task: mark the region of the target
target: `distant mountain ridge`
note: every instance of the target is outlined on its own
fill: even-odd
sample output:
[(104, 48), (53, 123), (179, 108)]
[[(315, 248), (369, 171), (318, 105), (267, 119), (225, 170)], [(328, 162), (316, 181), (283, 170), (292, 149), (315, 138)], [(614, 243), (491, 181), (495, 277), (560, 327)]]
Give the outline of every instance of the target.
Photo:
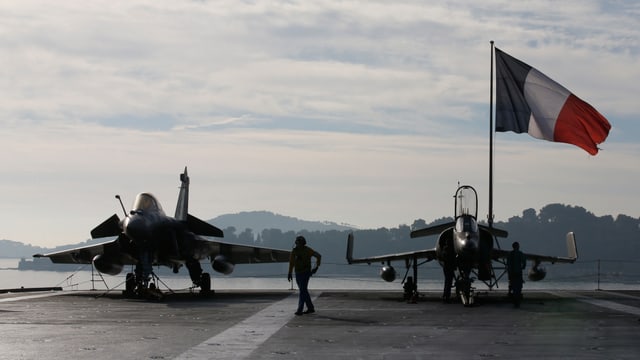
[[(429, 223), (421, 219), (415, 220), (411, 225), (400, 225), (396, 228), (358, 229), (348, 225), (329, 222), (303, 220), (266, 211), (247, 211), (234, 214), (221, 215), (209, 221), (226, 232), (224, 241), (241, 244), (266, 246), (284, 249), (290, 247), (297, 233), (303, 234), (327, 260), (337, 263), (344, 262), (344, 254), (347, 234), (352, 231), (358, 240), (356, 251), (357, 256), (366, 256), (407, 251), (433, 247), (436, 238), (414, 239), (409, 238), (410, 231), (453, 220), (449, 218), (441, 218)], [(512, 241), (519, 241), (526, 251), (533, 253), (550, 254), (562, 256), (566, 253), (564, 238), (568, 231), (574, 231), (578, 242), (579, 262), (585, 262), (603, 259), (613, 263), (618, 260), (634, 261), (634, 266), (640, 268), (637, 255), (640, 251), (640, 219), (621, 214), (615, 217), (609, 215), (597, 216), (581, 207), (558, 204), (550, 204), (537, 211), (531, 208), (523, 211), (521, 216), (515, 216), (493, 224), (498, 228), (508, 231), (510, 235), (508, 239), (499, 239), (500, 248), (509, 248)], [(90, 239), (83, 242), (53, 248), (45, 248), (8, 240), (0, 240), (0, 257), (9, 258), (29, 258), (36, 253), (44, 253), (94, 244), (105, 239)]]
[(35, 246), (29, 244), (25, 244), (17, 241), (7, 240), (0, 240), (0, 257), (7, 258), (13, 258), (28, 257), (30, 258), (33, 254), (45, 252), (46, 248)]
[(209, 220), (208, 222), (222, 229), (226, 229), (229, 227), (234, 227), (238, 233), (250, 228), (256, 234), (260, 233), (265, 229), (278, 229), (284, 232), (292, 231), (297, 232), (304, 230), (311, 231), (324, 231), (335, 230), (339, 231), (350, 230), (355, 230), (356, 226), (345, 224), (340, 224), (328, 221), (314, 221), (302, 220), (294, 217), (286, 216), (267, 211), (244, 211), (233, 214), (225, 214)]
[[(326, 231), (335, 230), (339, 231), (352, 230), (356, 230), (355, 226), (327, 221), (315, 221), (303, 220), (293, 217), (278, 214), (268, 211), (245, 211), (233, 214), (224, 214), (209, 220), (208, 222), (224, 230), (234, 226), (237, 235), (247, 229), (251, 229), (254, 234), (259, 234), (265, 229), (279, 229), (285, 232), (291, 231), (298, 232), (303, 230), (310, 231)], [(51, 248), (40, 247), (11, 240), (0, 240), (0, 258), (31, 258), (33, 254), (40, 253), (44, 253), (82, 246), (88, 245), (96, 241), (89, 239), (88, 241)]]

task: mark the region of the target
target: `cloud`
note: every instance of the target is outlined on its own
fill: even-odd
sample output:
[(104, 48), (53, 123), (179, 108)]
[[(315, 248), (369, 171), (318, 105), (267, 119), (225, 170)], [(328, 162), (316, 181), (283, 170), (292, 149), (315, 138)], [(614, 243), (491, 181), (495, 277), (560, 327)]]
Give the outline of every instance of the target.
[[(138, 191), (156, 192), (168, 212), (176, 198), (177, 174), (187, 164), (192, 175), (193, 213), (205, 218), (228, 212), (264, 209), (314, 220), (346, 222), (366, 227), (392, 226), (422, 217), (428, 220), (447, 215), (458, 180), (478, 187), (481, 203), (486, 199), (490, 63), (489, 41), (558, 81), (602, 112), (614, 125), (610, 136), (595, 159), (566, 144), (552, 144), (509, 133), (498, 135), (496, 159), (496, 208), (501, 218), (518, 214), (523, 207), (538, 207), (550, 202), (568, 202), (601, 213), (625, 212), (638, 217), (637, 210), (621, 189), (632, 188), (640, 179), (637, 169), (637, 108), (640, 5), (622, 2), (580, 1), (553, 2), (379, 1), (265, 2), (201, 1), (57, 2), (55, 7), (36, 0), (0, 4), (0, 50), (4, 54), (1, 74), (0, 138), (6, 151), (1, 155), (0, 184), (9, 224), (0, 236), (42, 244), (82, 241), (92, 227), (118, 209), (112, 197), (117, 192), (131, 200)], [(39, 226), (25, 224), (25, 219), (38, 222)]]

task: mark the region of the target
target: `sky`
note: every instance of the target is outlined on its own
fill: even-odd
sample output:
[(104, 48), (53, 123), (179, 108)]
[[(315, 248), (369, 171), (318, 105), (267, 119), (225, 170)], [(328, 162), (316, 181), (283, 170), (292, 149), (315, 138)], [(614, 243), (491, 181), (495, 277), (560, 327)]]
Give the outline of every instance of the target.
[(123, 215), (114, 195), (120, 194), (128, 209), (139, 191), (155, 194), (168, 214), (174, 214), (180, 173), (187, 165), (191, 181), (190, 213), (203, 219), (244, 211), (264, 210), (308, 220), (331, 221), (366, 228), (394, 227), (453, 215), (453, 195), (459, 183), (474, 186), (478, 192), (480, 219), (488, 215), (491, 40), (502, 50), (541, 71), (596, 108), (613, 126), (598, 155), (592, 156), (576, 146), (534, 139), (525, 134), (497, 133), (495, 138), (494, 211), (496, 221), (505, 221), (531, 207), (537, 211), (551, 202), (583, 207), (598, 216), (623, 214), (640, 218), (637, 188), (640, 183), (640, 105), (640, 2), (575, 0), (563, 1), (235, 1), (132, 0), (126, 1), (41, 1), (0, 2), (0, 148), (0, 238), (48, 247), (85, 241), (91, 229), (113, 214)]

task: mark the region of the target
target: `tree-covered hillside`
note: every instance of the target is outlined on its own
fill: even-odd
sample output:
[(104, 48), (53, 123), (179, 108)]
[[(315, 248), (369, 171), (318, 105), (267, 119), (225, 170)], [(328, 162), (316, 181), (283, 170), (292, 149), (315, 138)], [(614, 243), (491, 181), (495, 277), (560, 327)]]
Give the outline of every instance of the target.
[[(496, 222), (494, 226), (508, 231), (510, 237), (498, 239), (499, 247), (509, 249), (513, 241), (519, 241), (524, 252), (562, 256), (566, 255), (565, 235), (572, 230), (576, 235), (580, 263), (593, 268), (596, 261), (602, 260), (611, 272), (623, 272), (640, 273), (640, 220), (624, 215), (599, 217), (583, 208), (558, 204), (550, 204), (537, 211), (533, 209), (525, 209), (520, 216), (515, 216), (503, 222)], [(438, 236), (410, 239), (410, 231), (454, 220), (450, 218), (441, 218), (428, 223), (422, 219), (415, 220), (411, 225), (403, 224), (393, 228), (354, 230), (347, 226), (330, 223), (316, 223), (315, 230), (304, 229), (303, 225), (312, 223), (266, 212), (252, 212), (229, 215), (211, 222), (224, 229), (224, 242), (288, 249), (292, 247), (296, 235), (300, 234), (306, 237), (310, 246), (323, 255), (323, 263), (333, 266), (332, 272), (354, 273), (354, 266), (346, 267), (346, 240), (349, 233), (353, 232), (355, 239), (354, 257), (361, 257), (431, 248), (435, 245)], [(30, 257), (34, 254), (88, 245), (96, 240), (89, 240), (83, 243), (50, 249), (45, 249), (7, 240), (0, 240), (0, 257)], [(269, 219), (279, 219), (273, 222), (283, 228), (267, 227)], [(223, 226), (225, 221), (236, 226)], [(368, 273), (375, 274), (375, 270), (367, 269)], [(580, 266), (571, 266), (574, 270)]]
[[(500, 247), (510, 249), (513, 241), (519, 241), (523, 251), (534, 253), (565, 256), (567, 251), (565, 237), (568, 231), (573, 231), (576, 236), (580, 261), (606, 260), (611, 261), (640, 261), (640, 220), (624, 215), (599, 217), (583, 208), (558, 204), (551, 204), (544, 207), (538, 212), (533, 209), (524, 210), (521, 216), (515, 216), (504, 222), (496, 222), (493, 226), (509, 231), (509, 237), (497, 239)], [(312, 247), (323, 254), (327, 261), (338, 263), (345, 263), (346, 242), (347, 235), (352, 231), (356, 240), (354, 256), (359, 257), (429, 248), (434, 248), (437, 236), (411, 239), (408, 234), (413, 230), (450, 221), (452, 218), (442, 218), (428, 223), (422, 219), (415, 220), (411, 225), (400, 225), (394, 228), (384, 228), (364, 230), (295, 231), (284, 231), (277, 229), (266, 229), (255, 234), (248, 224), (241, 232), (232, 226), (225, 229), (225, 241), (287, 249), (292, 247), (296, 235), (301, 234), (305, 236)]]

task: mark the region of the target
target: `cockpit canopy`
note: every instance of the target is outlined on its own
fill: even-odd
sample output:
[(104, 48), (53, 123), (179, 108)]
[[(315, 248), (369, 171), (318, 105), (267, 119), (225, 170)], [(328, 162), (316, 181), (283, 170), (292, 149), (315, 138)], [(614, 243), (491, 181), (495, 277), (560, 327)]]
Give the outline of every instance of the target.
[(466, 186), (460, 186), (456, 192), (455, 199), (455, 218), (457, 219), (464, 215), (468, 215), (477, 220), (477, 208), (478, 204), (477, 199), (477, 194), (474, 188), (470, 186), (464, 185)]
[(475, 218), (470, 216), (461, 216), (457, 218), (455, 226), (457, 233), (478, 233), (478, 227), (477, 222)]
[(164, 215), (164, 212), (160, 204), (155, 197), (155, 196), (149, 193), (141, 193), (137, 195), (133, 205), (132, 212), (143, 212), (141, 213), (150, 212), (158, 212)]

